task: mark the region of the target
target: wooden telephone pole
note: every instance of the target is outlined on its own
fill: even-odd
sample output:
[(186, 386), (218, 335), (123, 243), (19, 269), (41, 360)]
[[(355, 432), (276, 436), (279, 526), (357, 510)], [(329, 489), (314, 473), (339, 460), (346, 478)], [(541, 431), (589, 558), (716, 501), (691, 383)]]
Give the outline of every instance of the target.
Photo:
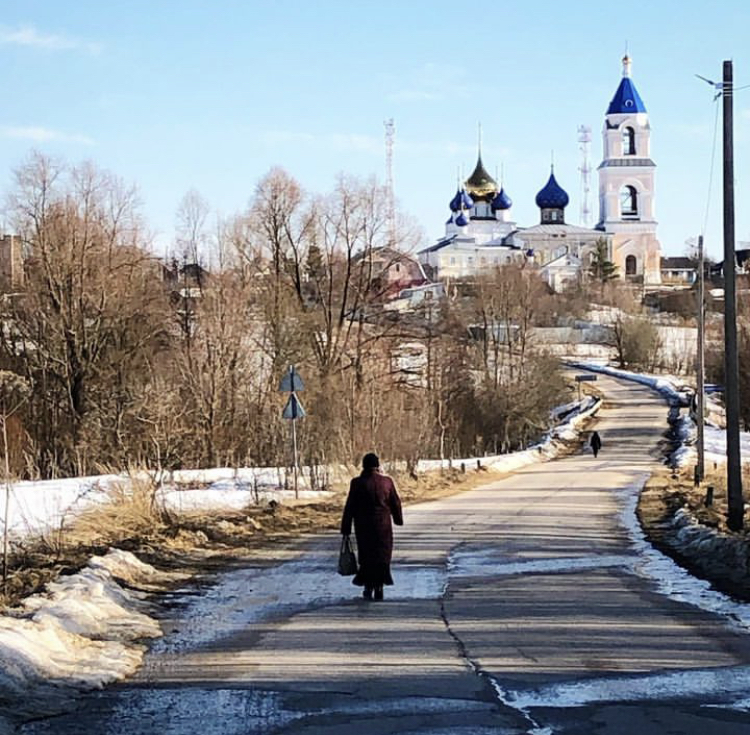
[(737, 531), (743, 529), (744, 517), (744, 504), (742, 488), (739, 423), (739, 372), (738, 361), (735, 256), (734, 168), (733, 153), (733, 68), (731, 59), (723, 62), (723, 79), (721, 88), (723, 105), (723, 221), (724, 243), (724, 291), (725, 313), (724, 326), (725, 348), (725, 388), (728, 514), (727, 522), (730, 529)]

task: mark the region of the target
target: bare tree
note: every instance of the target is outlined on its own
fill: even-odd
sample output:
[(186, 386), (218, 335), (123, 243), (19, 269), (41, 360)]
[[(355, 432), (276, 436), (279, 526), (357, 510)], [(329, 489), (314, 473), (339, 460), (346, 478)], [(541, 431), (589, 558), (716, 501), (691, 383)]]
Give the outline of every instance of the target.
[(176, 217), (176, 243), (183, 263), (200, 264), (206, 261), (206, 250), (208, 238), (207, 219), (210, 212), (209, 204), (197, 190), (191, 189), (183, 197), (178, 206)]
[(0, 369), (0, 421), (2, 426), (4, 465), (5, 504), (3, 522), (2, 582), (4, 591), (7, 585), (9, 525), (11, 494), (11, 481), (10, 452), (8, 436), (8, 422), (19, 410), (28, 398), (29, 394), (29, 385), (20, 375)]
[(29, 254), (26, 293), (11, 304), (10, 327), (1, 335), (6, 361), (27, 378), (34, 391), (30, 409), (34, 418), (31, 434), (39, 455), (42, 472), (81, 472), (93, 462), (105, 459), (89, 446), (91, 441), (99, 447), (117, 445), (118, 419), (104, 427), (100, 420), (103, 415), (112, 418), (112, 403), (129, 404), (137, 371), (163, 342), (166, 304), (159, 280), (160, 267), (144, 248), (136, 192), (112, 176), (87, 164), (77, 167), (65, 167), (37, 154), (16, 172), (16, 186), (8, 201), (14, 224)]

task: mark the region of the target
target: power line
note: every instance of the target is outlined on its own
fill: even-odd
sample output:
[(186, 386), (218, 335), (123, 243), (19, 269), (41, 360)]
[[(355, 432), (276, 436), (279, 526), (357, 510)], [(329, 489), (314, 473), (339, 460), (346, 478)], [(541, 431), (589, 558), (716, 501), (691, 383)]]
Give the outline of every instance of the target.
[(711, 160), (709, 174), (708, 187), (707, 191), (703, 225), (701, 229), (701, 234), (705, 236), (710, 209), (713, 180), (715, 165), (718, 134), (719, 108), (718, 101), (719, 97), (715, 96), (713, 101), (715, 108), (715, 113)]

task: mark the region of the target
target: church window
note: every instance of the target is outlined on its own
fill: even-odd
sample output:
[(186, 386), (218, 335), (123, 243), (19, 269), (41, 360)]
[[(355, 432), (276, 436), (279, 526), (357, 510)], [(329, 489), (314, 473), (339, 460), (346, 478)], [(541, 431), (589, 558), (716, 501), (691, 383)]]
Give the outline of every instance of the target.
[(623, 130), (623, 155), (635, 155), (636, 152), (635, 147), (635, 130), (631, 127), (625, 127)]
[(450, 260), (450, 265), (455, 265), (456, 263), (456, 259), (455, 257), (451, 257)]
[(635, 255), (627, 255), (625, 262), (625, 266), (626, 276), (635, 276), (637, 273), (637, 261)]
[(622, 188), (620, 195), (621, 207), (621, 213), (624, 218), (637, 218), (638, 212), (637, 191), (632, 185), (627, 185)]

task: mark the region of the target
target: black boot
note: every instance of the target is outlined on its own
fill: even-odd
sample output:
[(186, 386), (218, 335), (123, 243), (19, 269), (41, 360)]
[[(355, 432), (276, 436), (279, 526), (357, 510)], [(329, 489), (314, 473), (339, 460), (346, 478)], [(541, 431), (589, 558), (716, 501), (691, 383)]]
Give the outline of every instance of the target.
[(372, 600), (373, 596), (373, 589), (366, 585), (363, 591), (363, 598), (367, 600)]
[(374, 599), (379, 601), (384, 599), (383, 593), (383, 589), (382, 585), (376, 587), (374, 593)]

